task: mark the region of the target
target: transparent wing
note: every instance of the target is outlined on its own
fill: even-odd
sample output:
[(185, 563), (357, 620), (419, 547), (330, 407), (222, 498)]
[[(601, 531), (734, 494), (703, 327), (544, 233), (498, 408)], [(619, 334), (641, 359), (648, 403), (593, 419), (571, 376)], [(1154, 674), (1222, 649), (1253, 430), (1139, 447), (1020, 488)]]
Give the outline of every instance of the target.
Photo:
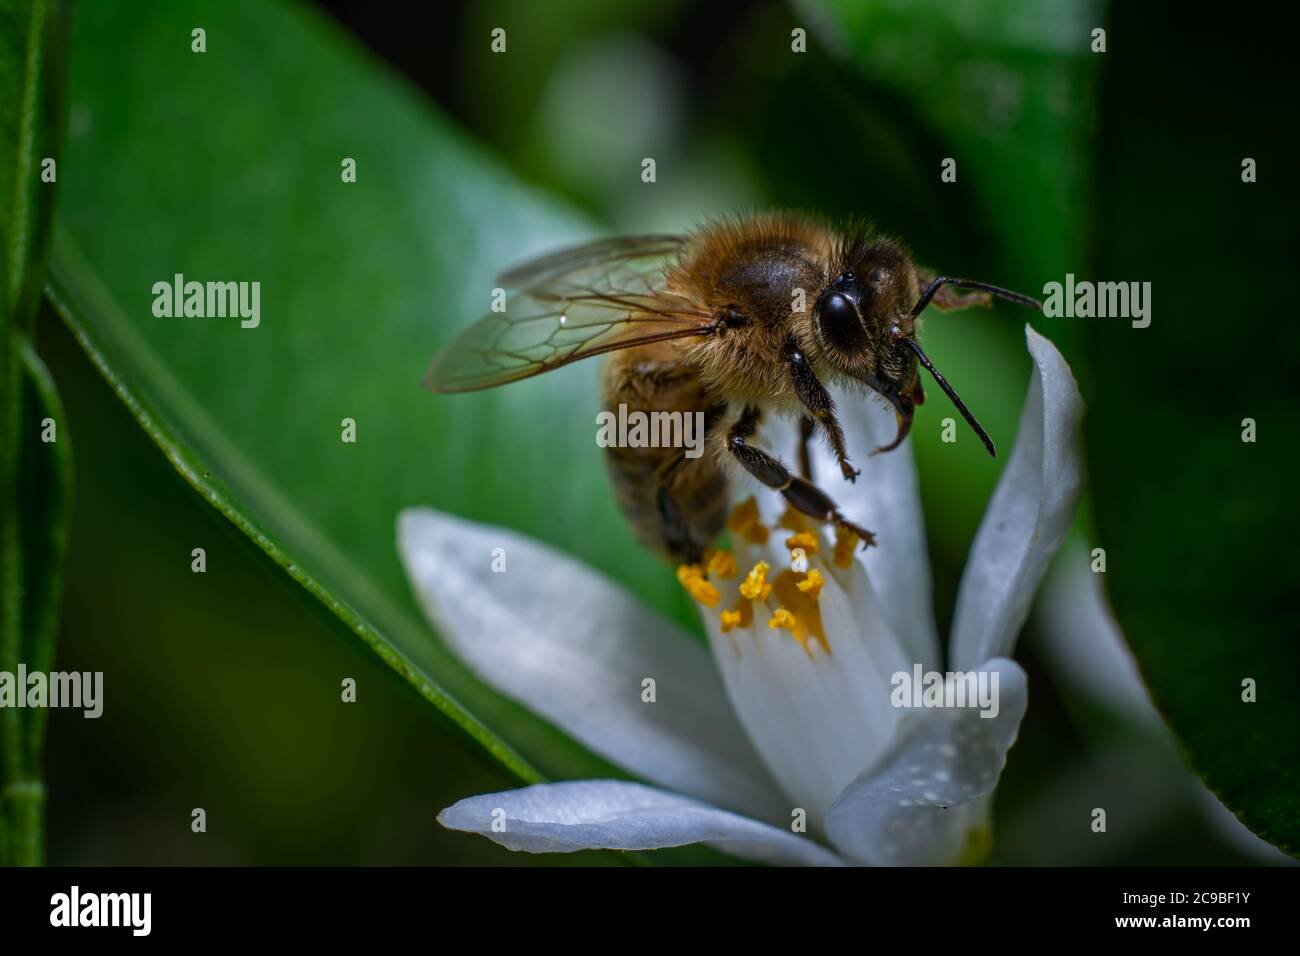
[(523, 289), (568, 276), (576, 277), (582, 270), (621, 266), (639, 272), (643, 272), (662, 263), (667, 258), (676, 254), (684, 241), (683, 237), (670, 235), (643, 235), (614, 237), (562, 249), (522, 264), (501, 274), (498, 280), (501, 285)]
[(714, 317), (686, 299), (663, 289), (664, 267), (683, 242), (674, 236), (643, 236), (604, 240), (551, 254), (503, 274), (499, 280), (507, 291), (505, 312), (490, 313), (460, 333), (433, 361), (425, 380), (426, 387), (445, 392), (476, 390), (524, 379), (594, 355), (656, 341), (707, 334), (714, 328)]

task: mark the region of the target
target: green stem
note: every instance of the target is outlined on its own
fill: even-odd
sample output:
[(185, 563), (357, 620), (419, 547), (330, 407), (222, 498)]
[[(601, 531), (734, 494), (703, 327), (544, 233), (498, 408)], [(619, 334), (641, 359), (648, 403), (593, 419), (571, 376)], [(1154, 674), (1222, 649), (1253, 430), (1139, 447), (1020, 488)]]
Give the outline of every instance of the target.
[[(0, 672), (17, 673), (21, 643), (22, 563), (19, 494), (19, 456), (23, 434), (21, 408), (22, 388), (17, 329), (0, 327), (0, 484)], [(14, 707), (0, 708), (0, 793), (7, 795), (0, 802), (0, 863), (9, 865), (14, 844), (13, 826), (19, 821), (11, 816), (11, 805), (7, 798), (8, 788), (23, 778), (23, 757), (21, 711)]]
[[(28, 503), (23, 549), (27, 581), (22, 614), (23, 643), (19, 651), (30, 672), (50, 672), (54, 663), (54, 651), (63, 586), (63, 564), (66, 551), (72, 489), (72, 454), (70, 436), (60, 396), (51, 375), (29, 341), (20, 341), (20, 356), (29, 389), (24, 398), (31, 411), (20, 474), (21, 497)], [(21, 865), (40, 865), (43, 859), (43, 815), (45, 795), (42, 770), (47, 711), (39, 709), (26, 712), (23, 730), (23, 773), (9, 793), (12, 861)], [(53, 423), (53, 441), (45, 441), (43, 421), (47, 419)]]
[[(29, 671), (48, 672), (53, 666), (54, 648), (63, 589), (63, 565), (67, 546), (72, 496), (73, 470), (72, 444), (60, 396), (52, 376), (30, 342), (23, 340), (19, 350), (34, 404), (32, 440), (25, 446), (31, 456), (22, 469), (24, 498), (40, 505), (40, 513), (30, 525), (24, 542), (29, 579), (24, 605), (24, 625), (25, 643), (22, 650)], [(43, 749), (47, 710), (32, 711), (26, 730), (26, 767), (37, 766)], [(54, 441), (44, 442), (40, 423), (47, 419), (55, 424)]]
[(39, 276), (44, 245), (39, 234), (44, 232), (43, 216), (48, 216), (48, 209), (39, 212), (34, 208), (37, 150), (41, 137), (46, 79), (44, 65), (49, 7), (47, 0), (31, 0), (28, 7), (22, 71), (18, 93), (20, 99), (17, 120), (11, 208), (6, 215), (17, 228), (8, 229), (9, 244), (8, 296), (16, 323), (29, 332), (34, 326), (40, 291)]
[[(0, 671), (14, 672), (29, 654), (52, 656), (53, 626), (61, 583), (57, 576), (66, 528), (60, 509), (66, 510), (66, 461), (59, 462), (59, 449), (41, 444), (35, 423), (24, 415), (28, 393), (37, 407), (58, 407), (48, 375), (26, 341), (33, 332), (42, 293), (54, 187), (40, 178), (42, 160), (56, 158), (65, 121), (68, 8), (64, 0), (0, 0), (0, 56), (9, 87), (0, 99), (0, 281)], [(31, 722), (18, 708), (0, 707), (0, 863), (40, 862), (42, 789), (37, 773), (44, 732), (44, 714)], [(49, 474), (52, 486), (41, 490), (39, 507), (33, 504), (31, 476)], [(36, 582), (37, 607), (33, 618), (27, 606), (34, 596), (25, 592), (29, 576)], [(25, 390), (24, 367), (31, 381)], [(46, 504), (56, 510), (48, 517)]]
[(0, 802), (4, 807), (9, 829), (8, 847), (9, 857), (8, 864), (16, 866), (41, 866), (44, 858), (43, 847), (45, 792), (44, 783), (38, 779), (21, 779), (6, 784), (0, 792)]

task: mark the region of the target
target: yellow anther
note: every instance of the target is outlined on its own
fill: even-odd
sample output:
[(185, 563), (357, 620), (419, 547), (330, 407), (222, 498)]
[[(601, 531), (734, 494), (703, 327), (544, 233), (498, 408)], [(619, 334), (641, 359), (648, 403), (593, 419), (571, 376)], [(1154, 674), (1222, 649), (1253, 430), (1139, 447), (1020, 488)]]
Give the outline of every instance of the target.
[(704, 578), (703, 573), (699, 565), (689, 564), (678, 565), (677, 572), (678, 580), (689, 594), (698, 601), (708, 607), (712, 608), (717, 606), (720, 600), (720, 595), (717, 589)]
[(770, 629), (784, 628), (794, 632), (798, 624), (797, 618), (794, 614), (784, 607), (778, 607), (767, 624)]
[(838, 567), (845, 569), (852, 567), (854, 553), (860, 539), (856, 533), (841, 525), (837, 527), (835, 544), (832, 559), (833, 563)]
[(818, 596), (824, 585), (825, 581), (820, 571), (814, 568), (808, 571), (803, 581), (798, 582), (796, 586), (799, 590), (815, 600)]
[(816, 535), (809, 531), (800, 531), (787, 538), (785, 545), (792, 552), (797, 548), (802, 548), (806, 553), (810, 554), (817, 553), (820, 542)]
[(737, 569), (734, 557), (731, 552), (719, 549), (713, 552), (709, 557), (707, 564), (708, 573), (723, 579), (729, 579), (735, 577), (737, 573)]
[(769, 530), (760, 520), (756, 499), (751, 496), (734, 509), (727, 522), (728, 529), (748, 541), (755, 544), (765, 544), (768, 538)]
[(728, 528), (732, 531), (742, 531), (760, 519), (756, 500), (752, 495), (734, 508), (727, 521)]
[(766, 576), (771, 567), (765, 562), (759, 560), (748, 574), (740, 586), (740, 592), (742, 596), (750, 600), (765, 601), (771, 591), (771, 584), (766, 581)]
[(726, 633), (735, 627), (748, 627), (752, 624), (753, 616), (752, 603), (748, 598), (740, 597), (737, 606), (734, 610), (724, 610), (721, 614), (722, 632)]
[(780, 608), (789, 611), (791, 618), (788, 626), (794, 637), (811, 659), (813, 655), (812, 642), (816, 641), (827, 654), (831, 650), (822, 624), (821, 612), (815, 591), (802, 587), (806, 582), (819, 580), (812, 570), (804, 577), (791, 570), (782, 570), (773, 583), (773, 592)]
[(808, 517), (789, 506), (787, 506), (782, 515), (778, 521), (779, 526), (788, 530), (796, 532), (801, 531), (806, 529), (808, 525)]

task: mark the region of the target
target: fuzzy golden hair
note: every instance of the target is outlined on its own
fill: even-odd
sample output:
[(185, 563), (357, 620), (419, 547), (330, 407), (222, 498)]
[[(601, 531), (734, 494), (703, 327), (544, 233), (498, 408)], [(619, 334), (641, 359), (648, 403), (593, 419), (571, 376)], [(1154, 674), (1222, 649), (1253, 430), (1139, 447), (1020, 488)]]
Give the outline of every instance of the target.
[[(904, 374), (905, 356), (893, 354), (892, 344), (883, 341), (884, 321), (910, 321), (904, 313), (917, 294), (916, 272), (902, 245), (876, 233), (866, 221), (839, 231), (817, 217), (796, 213), (763, 213), (718, 219), (693, 232), (666, 276), (666, 287), (710, 314), (723, 315), (734, 309), (737, 326), (728, 333), (683, 344), (684, 355), (714, 392), (732, 402), (795, 410), (799, 405), (788, 376), (782, 373), (788, 342), (792, 336), (819, 374), (845, 385), (860, 386), (859, 376), (881, 372)], [(879, 329), (867, 329), (862, 348), (831, 355), (814, 328), (816, 301), (836, 276), (855, 269), (875, 288)]]

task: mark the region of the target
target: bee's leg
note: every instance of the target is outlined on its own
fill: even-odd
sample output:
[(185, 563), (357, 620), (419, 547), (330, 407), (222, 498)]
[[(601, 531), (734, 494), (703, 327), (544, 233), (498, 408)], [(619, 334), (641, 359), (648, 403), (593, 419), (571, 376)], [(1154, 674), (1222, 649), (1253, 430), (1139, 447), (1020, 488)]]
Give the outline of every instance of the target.
[(665, 547), (674, 560), (692, 565), (700, 561), (704, 549), (693, 538), (690, 528), (671, 493), (671, 487), (678, 471), (686, 461), (684, 455), (678, 455), (666, 460), (655, 472), (655, 505)]
[[(812, 418), (821, 425), (840, 466), (844, 479), (853, 482), (860, 472), (852, 467), (849, 461), (842, 428), (836, 417), (833, 399), (817, 377), (810, 364), (795, 340), (791, 339), (786, 346), (786, 362), (796, 394)], [(805, 478), (809, 474), (805, 468)]]
[[(699, 564), (709, 546), (720, 532), (725, 521), (728, 497), (725, 472), (710, 458), (689, 459), (684, 449), (663, 460), (653, 473), (654, 503), (663, 545), (673, 560), (679, 563)], [(714, 432), (727, 410), (725, 403), (715, 403), (705, 411), (703, 439)], [(696, 469), (694, 476), (685, 475), (689, 490), (683, 491), (679, 478), (688, 467)], [(701, 506), (700, 498), (715, 502), (716, 506)], [(706, 469), (709, 476), (701, 477), (700, 468)], [(679, 501), (681, 494), (686, 494), (687, 500)]]
[(812, 481), (812, 472), (809, 448), (809, 442), (815, 430), (815, 421), (810, 417), (805, 415), (800, 418), (800, 438), (798, 448), (798, 455), (800, 474), (805, 480)]
[(809, 481), (791, 474), (780, 460), (748, 443), (757, 427), (760, 415), (758, 408), (749, 405), (728, 432), (727, 448), (745, 470), (764, 485), (779, 491), (790, 505), (798, 511), (822, 521), (834, 523), (853, 532), (867, 545), (874, 544), (874, 535), (848, 521), (839, 510), (833, 500)]

